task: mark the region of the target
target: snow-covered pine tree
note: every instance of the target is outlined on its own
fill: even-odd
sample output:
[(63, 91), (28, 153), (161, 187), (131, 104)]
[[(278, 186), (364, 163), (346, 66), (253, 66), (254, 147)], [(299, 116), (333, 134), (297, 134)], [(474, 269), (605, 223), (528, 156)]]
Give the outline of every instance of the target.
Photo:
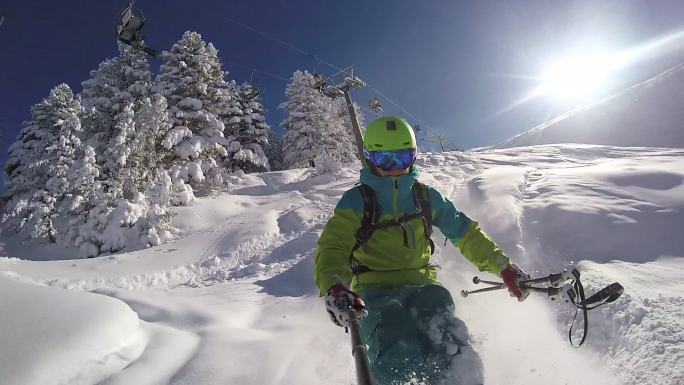
[(241, 169), (246, 172), (259, 172), (271, 170), (264, 149), (268, 144), (268, 134), (271, 129), (267, 124), (263, 115), (264, 110), (259, 98), (259, 89), (248, 83), (243, 83), (237, 90), (237, 99), (239, 107), (236, 114), (230, 117), (227, 123), (226, 130), (230, 135), (231, 143), (228, 149), (233, 169)]
[(174, 214), (168, 209), (172, 202), (173, 187), (171, 178), (166, 170), (160, 167), (155, 173), (155, 177), (151, 182), (151, 186), (147, 193), (148, 201), (148, 210), (144, 221), (140, 221), (138, 224), (141, 234), (140, 239), (145, 245), (152, 246), (158, 245), (165, 241), (170, 240), (173, 236), (173, 229), (171, 225), (171, 220)]
[(294, 72), (286, 89), (287, 100), (278, 107), (287, 113), (287, 117), (280, 124), (285, 130), (282, 143), (284, 169), (311, 166), (319, 154), (318, 151), (326, 126), (330, 116), (326, 98), (313, 87), (313, 76), (307, 71), (299, 71)]
[[(353, 130), (352, 124), (347, 105), (345, 99), (340, 97), (335, 99), (337, 101), (339, 114), (341, 120), (345, 126), (347, 131), (352, 139), (354, 139)], [(353, 104), (357, 119), (362, 132), (365, 128), (365, 116), (363, 111), (361, 107), (355, 102)]]
[[(214, 46), (203, 41), (199, 33), (187, 31), (171, 50), (162, 54), (163, 63), (156, 78), (155, 90), (159, 91), (167, 98), (171, 128), (163, 140), (163, 145), (175, 154), (170, 174), (173, 180), (174, 188), (178, 193), (192, 195), (192, 189), (187, 187), (177, 191), (184, 184), (199, 187), (215, 187), (223, 183), (223, 171), (220, 165), (221, 159), (227, 155), (226, 147), (228, 143), (223, 133), (225, 127), (219, 116), (223, 115), (220, 109), (224, 94), (220, 90), (225, 86), (224, 75)], [(175, 202), (188, 203), (175, 198)]]
[(83, 87), (82, 98), (86, 112), (83, 117), (84, 127), (84, 135), (88, 144), (94, 148), (97, 155), (97, 162), (100, 166), (100, 178), (110, 203), (124, 196), (123, 185), (129, 183), (122, 174), (128, 158), (131, 154), (130, 144), (135, 133), (135, 114), (141, 107), (145, 98), (149, 93), (152, 77), (147, 59), (143, 53), (127, 45), (119, 44), (119, 55), (100, 64), (98, 70), (91, 72), (92, 78), (82, 83)]
[[(90, 145), (82, 145), (78, 150), (77, 159), (71, 167), (68, 173), (68, 177), (71, 190), (65, 205), (64, 211), (70, 214), (64, 230), (62, 240), (67, 247), (71, 245), (80, 247), (83, 242), (81, 231), (88, 217), (89, 211), (95, 207), (100, 206), (106, 209), (106, 202), (102, 185), (99, 181), (99, 167), (97, 164), (95, 151)], [(85, 252), (84, 257), (95, 256), (99, 253), (90, 254)]]
[(139, 219), (136, 225), (140, 233), (140, 242), (146, 246), (154, 246), (172, 238), (172, 230), (171, 221), (173, 213), (169, 211), (173, 189), (172, 181), (166, 169), (173, 153), (162, 145), (162, 141), (170, 128), (166, 98), (160, 94), (154, 94), (147, 98), (136, 117), (136, 135), (131, 145), (132, 153), (128, 160), (127, 168), (129, 172), (128, 180), (132, 182), (131, 191), (144, 192), (145, 196), (143, 200), (147, 210), (144, 218)]
[[(345, 98), (341, 97), (332, 99), (336, 113), (337, 120), (339, 120), (340, 126), (335, 125), (334, 127), (340, 130), (338, 135), (335, 135), (340, 139), (336, 141), (337, 150), (335, 152), (341, 155), (341, 159), (345, 159), (349, 162), (354, 162), (359, 160), (359, 156), (350, 116)], [(364, 116), (360, 107), (355, 103), (353, 103), (354, 108), (359, 124), (361, 128), (365, 127), (364, 120)]]
[(281, 124), (285, 130), (282, 146), (284, 168), (306, 167), (315, 164), (317, 159), (324, 159), (335, 162), (346, 163), (356, 158), (355, 151), (351, 151), (354, 142), (350, 140), (349, 132), (345, 128), (345, 124), (340, 115), (339, 102), (323, 95), (313, 87), (313, 76), (308, 72), (295, 71), (286, 90), (287, 101), (281, 104), (280, 108), (287, 112), (287, 116)]
[(3, 224), (4, 229), (15, 226), (8, 226), (13, 222), (10, 218), (22, 218), (21, 212), (26, 208), (27, 200), (31, 193), (46, 182), (44, 168), (45, 164), (42, 160), (42, 155), (49, 142), (45, 137), (50, 132), (44, 128), (51, 125), (48, 102), (45, 100), (31, 108), (32, 120), (24, 122), (15, 142), (9, 148), (9, 158), (6, 163), (4, 170), (7, 177), (2, 199), (4, 203)]
[(81, 129), (79, 117), (82, 110), (79, 99), (75, 97), (68, 85), (61, 84), (52, 89), (48, 98), (32, 108), (32, 121), (25, 124), (16, 142), (10, 150), (10, 160), (7, 167), (7, 172), (10, 176), (10, 182), (5, 196), (9, 202), (3, 215), (3, 228), (18, 230), (25, 229), (30, 238), (46, 238), (53, 242), (57, 241), (57, 228), (55, 222), (58, 215), (57, 206), (71, 189), (67, 173), (74, 163), (76, 148), (81, 145), (77, 135)]
[(268, 131), (268, 144), (264, 150), (272, 170), (275, 171), (283, 169), (282, 160), (282, 138), (277, 135), (273, 129)]
[(148, 97), (143, 98), (142, 104), (139, 110), (135, 115), (135, 124), (136, 130), (130, 142), (131, 153), (128, 157), (123, 172), (126, 183), (125, 190), (133, 192), (144, 192), (150, 188), (157, 176), (159, 167), (166, 168), (169, 164), (172, 153), (162, 145), (162, 141), (170, 128), (166, 99), (160, 94), (153, 94)]
[[(53, 142), (46, 149), (45, 156), (48, 162), (46, 170), (48, 177), (45, 187), (48, 194), (55, 203), (62, 203), (65, 199), (69, 200), (73, 188), (71, 184), (72, 178), (69, 174), (76, 160), (77, 151), (81, 146), (81, 141), (79, 137), (82, 129), (80, 119), (82, 108), (79, 99), (74, 98), (73, 94), (68, 87), (60, 87), (59, 92), (63, 93), (64, 105), (56, 111), (57, 119), (55, 128), (59, 127), (59, 131), (54, 133)], [(64, 218), (63, 223), (57, 226), (61, 232), (69, 219), (63, 208), (58, 210)], [(56, 241), (56, 237), (50, 236), (52, 242)], [(52, 212), (53, 219), (56, 213)]]
[(227, 155), (222, 160), (222, 166), (227, 170), (233, 170), (238, 168), (234, 166), (232, 155), (241, 149), (241, 145), (237, 137), (239, 130), (239, 126), (244, 113), (236, 81), (232, 80), (226, 83), (219, 89), (221, 93), (221, 99), (218, 105), (219, 117), (225, 126), (224, 133), (227, 145), (226, 144)]

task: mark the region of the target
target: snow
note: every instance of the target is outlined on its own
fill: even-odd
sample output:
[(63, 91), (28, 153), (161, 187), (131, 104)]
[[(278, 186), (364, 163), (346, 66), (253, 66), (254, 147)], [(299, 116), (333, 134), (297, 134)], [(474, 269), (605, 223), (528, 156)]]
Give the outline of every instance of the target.
[(604, 282), (618, 280), (628, 289), (623, 300), (613, 306), (604, 309), (590, 320), (593, 343), (599, 353), (609, 358), (609, 368), (621, 372), (620, 376), (636, 383), (668, 384), (677, 381), (681, 382), (684, 377), (684, 314), (684, 278), (684, 261), (680, 258), (661, 258), (656, 261), (641, 264), (625, 262), (613, 262), (610, 269), (605, 269), (603, 265), (587, 261), (582, 262), (581, 266), (591, 271), (588, 282)]
[(147, 337), (142, 329), (137, 315), (124, 303), (108, 296), (46, 287), (17, 281), (12, 273), (4, 272), (0, 277), (0, 291), (4, 294), (0, 299), (0, 323), (6, 332), (0, 333), (0, 344), (2, 351), (0, 362), (1, 384), (93, 384), (120, 371), (140, 356), (147, 342)]
[[(312, 258), (317, 238), (341, 194), (357, 182), (357, 170), (344, 166), (333, 175), (302, 169), (242, 175), (234, 180), (229, 191), (197, 199), (192, 206), (174, 208), (173, 225), (182, 232), (177, 240), (146, 249), (88, 259), (48, 260), (58, 249), (34, 244), (16, 245), (3, 238), (0, 262), (0, 363), (0, 384), (225, 384), (355, 384), (349, 336), (330, 323), (312, 279)], [(459, 208), (476, 219), (518, 264), (534, 275), (545, 275), (574, 263), (580, 269), (588, 293), (617, 280), (625, 286), (625, 294), (615, 302), (591, 313), (588, 340), (581, 349), (572, 349), (567, 340), (567, 328), (573, 314), (572, 307), (533, 295), (521, 304), (500, 292), (461, 297), (457, 292), (473, 289), (472, 276), (495, 278), (478, 272), (435, 230), (435, 262), (441, 265), (440, 279), (454, 295), (457, 316), (467, 325), (483, 364), (486, 384), (684, 384), (684, 239), (680, 231), (684, 218), (684, 150), (678, 149), (573, 145), (547, 145), (488, 151), (420, 154), (418, 161), (423, 180), (451, 198)], [(30, 354), (29, 361), (18, 358)]]
[(192, 138), (192, 133), (187, 127), (183, 126), (176, 126), (169, 131), (163, 141), (162, 144), (165, 148), (169, 149), (176, 145), (180, 143), (186, 138)]

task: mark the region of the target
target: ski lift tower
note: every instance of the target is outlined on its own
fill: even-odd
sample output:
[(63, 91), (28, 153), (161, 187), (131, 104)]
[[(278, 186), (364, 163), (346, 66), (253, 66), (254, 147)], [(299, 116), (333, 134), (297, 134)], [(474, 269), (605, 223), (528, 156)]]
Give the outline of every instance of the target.
[(140, 18), (133, 13), (134, 0), (128, 5), (121, 14), (121, 21), (115, 28), (116, 35), (118, 40), (126, 44), (151, 56), (156, 57), (160, 56), (159, 52), (145, 45), (142, 35), (140, 31), (145, 22), (144, 17)]
[(359, 158), (365, 167), (363, 147), (363, 139), (360, 126), (350, 93), (350, 89), (366, 87), (366, 83), (354, 75), (353, 66), (349, 66), (333, 75), (328, 79), (331, 79), (341, 73), (347, 74), (343, 82), (337, 85), (325, 87), (326, 81), (320, 76), (316, 81), (315, 88), (319, 88), (324, 95), (335, 98), (344, 95), (352, 126), (352, 130), (356, 141)]

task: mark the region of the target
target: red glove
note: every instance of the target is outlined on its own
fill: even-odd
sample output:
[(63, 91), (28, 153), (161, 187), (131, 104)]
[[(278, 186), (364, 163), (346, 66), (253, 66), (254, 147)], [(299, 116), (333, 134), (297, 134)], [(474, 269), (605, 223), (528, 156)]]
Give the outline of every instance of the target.
[(348, 327), (350, 319), (350, 310), (354, 310), (356, 315), (356, 319), (361, 320), (365, 318), (368, 314), (365, 308), (365, 304), (360, 296), (346, 288), (343, 284), (336, 284), (327, 291), (325, 298), (326, 309), (329, 314), (331, 319), (337, 326)]
[(529, 294), (530, 290), (525, 288), (521, 288), (519, 282), (525, 280), (529, 280), (530, 276), (521, 269), (515, 264), (508, 264), (501, 272), (501, 277), (511, 296), (517, 297), (518, 301), (521, 302), (525, 300)]

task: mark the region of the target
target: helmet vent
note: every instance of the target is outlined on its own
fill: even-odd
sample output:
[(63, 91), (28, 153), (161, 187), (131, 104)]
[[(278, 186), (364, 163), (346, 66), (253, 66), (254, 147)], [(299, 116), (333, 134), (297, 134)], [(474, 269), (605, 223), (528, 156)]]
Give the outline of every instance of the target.
[(396, 131), (396, 125), (395, 121), (388, 121), (387, 120), (386, 125), (387, 130), (392, 131)]

